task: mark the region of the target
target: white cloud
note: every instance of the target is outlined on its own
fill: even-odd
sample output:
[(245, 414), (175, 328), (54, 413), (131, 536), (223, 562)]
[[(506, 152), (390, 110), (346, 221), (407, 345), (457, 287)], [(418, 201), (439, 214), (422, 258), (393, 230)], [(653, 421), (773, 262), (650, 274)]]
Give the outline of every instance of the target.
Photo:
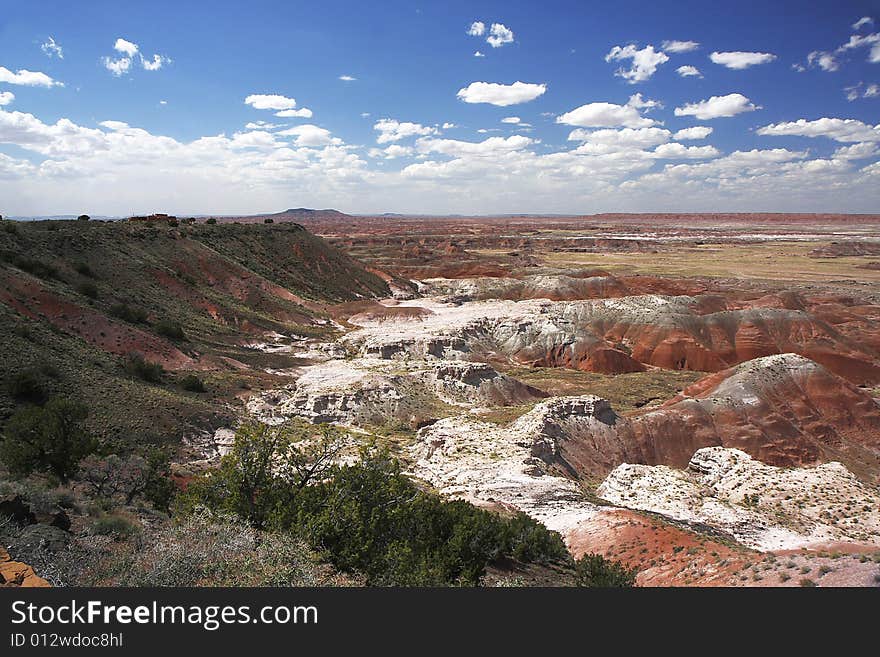
[(157, 71), (172, 61), (169, 57), (159, 54), (153, 54), (151, 58), (147, 58), (141, 53), (138, 45), (123, 38), (117, 38), (113, 49), (122, 56), (117, 57), (105, 56), (101, 58), (104, 67), (115, 76), (119, 77), (130, 71), (137, 56), (143, 69), (147, 71)]
[(478, 51), (475, 51), (473, 56), (479, 58), (485, 57), (485, 56), (482, 52)]
[(686, 104), (682, 107), (675, 108), (674, 112), (675, 116), (694, 116), (699, 119), (704, 120), (726, 117), (731, 117), (741, 113), (753, 111), (761, 108), (755, 105), (745, 96), (739, 93), (732, 93), (724, 96), (713, 96), (706, 100)]
[(62, 46), (56, 42), (52, 36), (49, 36), (47, 40), (41, 46), (42, 51), (49, 57), (57, 56), (60, 59), (64, 59)]
[(369, 156), (376, 158), (383, 158), (389, 160), (413, 155), (415, 151), (413, 147), (396, 144), (393, 144), (383, 149), (374, 148), (369, 151)]
[(299, 109), (288, 109), (276, 112), (275, 115), (280, 118), (310, 118), (313, 116), (313, 112), (308, 108), (304, 107)]
[(867, 86), (865, 91), (863, 95), (864, 98), (871, 98), (880, 96), (880, 85), (873, 83)]
[(331, 145), (341, 145), (342, 141), (337, 138), (333, 138), (329, 130), (310, 124), (305, 124), (275, 133), (284, 136), (296, 136), (295, 144), (298, 146), (309, 147), (317, 147)]
[(832, 156), (833, 159), (850, 160), (858, 160), (873, 157), (880, 153), (876, 142), (859, 142), (848, 146), (844, 146), (836, 149)]
[(702, 77), (701, 73), (697, 67), (690, 65), (685, 65), (677, 68), (676, 71), (681, 77)]
[(353, 76), (349, 75), (341, 75), (337, 78), (342, 81), (348, 82), (357, 80), (357, 78)]
[(837, 71), (840, 66), (833, 53), (822, 51), (811, 51), (807, 57), (807, 63), (809, 67), (813, 67), (817, 66), (827, 72)]
[(520, 117), (516, 116), (512, 116), (510, 117), (506, 117), (501, 119), (502, 124), (503, 123), (512, 124), (519, 124), (521, 121)]
[(482, 82), (474, 82), (458, 91), (457, 96), (460, 100), (469, 103), (486, 103), (502, 107), (531, 101), (545, 93), (547, 88), (547, 84), (536, 84), (517, 81), (510, 85)]
[(630, 105), (620, 105), (604, 102), (596, 102), (583, 105), (557, 117), (555, 122), (580, 127), (616, 127), (639, 128), (649, 127), (655, 124), (654, 120), (641, 116), (637, 108)]
[(710, 53), (710, 60), (714, 63), (724, 66), (731, 69), (740, 70), (756, 65), (768, 63), (777, 59), (776, 55), (770, 53), (734, 51), (730, 52), (716, 52)]
[(482, 36), (485, 32), (485, 24), (480, 21), (475, 21), (468, 27), (467, 34), (471, 36)]
[(792, 136), (815, 137), (827, 137), (837, 141), (846, 143), (855, 142), (875, 142), (880, 141), (880, 124), (873, 126), (854, 119), (845, 119), (824, 117), (813, 121), (802, 119), (792, 122), (784, 122), (765, 126), (758, 129), (757, 134), (767, 136)]
[(716, 157), (721, 153), (714, 147), (709, 145), (705, 146), (685, 146), (679, 143), (666, 143), (657, 147), (653, 152), (656, 157), (666, 159), (707, 159)]
[(261, 120), (254, 122), (248, 122), (245, 126), (245, 130), (271, 130), (276, 128), (281, 127), (281, 124), (275, 124), (271, 123)]
[(649, 79), (656, 71), (658, 66), (668, 61), (669, 57), (661, 51), (655, 51), (651, 44), (642, 49), (638, 49), (633, 43), (624, 47), (614, 46), (605, 57), (605, 62), (632, 60), (632, 64), (629, 70), (621, 68), (616, 71), (615, 75), (622, 77), (631, 84), (642, 82)]
[(160, 100), (159, 103), (161, 105), (167, 105), (168, 103), (168, 101), (166, 100)]
[(568, 141), (581, 141), (585, 143), (607, 147), (607, 151), (617, 151), (631, 149), (643, 149), (653, 147), (668, 142), (672, 133), (668, 130), (654, 127), (636, 129), (628, 128), (618, 129), (602, 129), (591, 132), (580, 128), (572, 131), (568, 137)]
[(29, 86), (42, 86), (48, 88), (55, 86), (64, 86), (63, 83), (56, 81), (46, 74), (41, 72), (37, 72), (21, 69), (15, 72), (0, 66), (0, 82), (18, 85)]
[(678, 131), (673, 135), (673, 139), (678, 140), (697, 140), (706, 138), (713, 132), (713, 128), (705, 126), (692, 126), (694, 127), (685, 128)]
[(148, 71), (156, 71), (161, 69), (164, 64), (170, 63), (170, 59), (162, 55), (154, 54), (152, 60), (149, 60), (141, 56), (142, 67)]
[(506, 44), (514, 41), (514, 32), (501, 23), (493, 23), (489, 31), (489, 35), (486, 40), (492, 48), (498, 48)]
[(12, 92), (0, 91), (0, 106), (6, 106), (10, 104), (15, 100), (15, 96)]
[(117, 38), (117, 39), (114, 45), (114, 50), (124, 54), (129, 58), (133, 58), (138, 53), (139, 49), (138, 45), (122, 38)]
[(663, 50), (672, 53), (684, 53), (693, 51), (699, 48), (700, 44), (694, 41), (666, 40), (668, 41), (663, 41), (661, 46)]
[(396, 141), (413, 136), (423, 136), (436, 134), (437, 130), (435, 128), (411, 122), (400, 122), (396, 120), (386, 118), (378, 121), (374, 124), (373, 129), (380, 133), (377, 139), (377, 143), (382, 144)]
[(417, 140), (416, 147), (421, 153), (436, 153), (456, 157), (466, 156), (487, 157), (495, 156), (507, 152), (520, 150), (536, 142), (535, 140), (519, 135), (513, 135), (509, 137), (491, 137), (481, 142), (471, 142), (447, 139), (421, 138)]
[(452, 129), (458, 127), (457, 125), (451, 122), (444, 122), (442, 125), (442, 129), (446, 130), (447, 129)]
[(251, 106), (255, 109), (262, 110), (286, 110), (296, 108), (296, 100), (282, 95), (274, 94), (251, 94), (245, 98), (244, 103)]
[(363, 112), (360, 114), (361, 118), (367, 118), (371, 116), (371, 113), (369, 112)]
[(641, 92), (631, 95), (627, 103), (627, 106), (637, 109), (645, 109), (649, 110), (657, 108), (662, 109), (663, 107), (662, 103), (656, 100), (650, 99), (643, 99)]
[(104, 57), (102, 60), (105, 68), (117, 77), (121, 76), (130, 70), (132, 62), (131, 58), (125, 57), (115, 59), (108, 57)]
[(866, 16), (861, 18), (852, 25), (852, 29), (857, 30), (864, 26), (873, 25), (874, 21), (871, 17)]

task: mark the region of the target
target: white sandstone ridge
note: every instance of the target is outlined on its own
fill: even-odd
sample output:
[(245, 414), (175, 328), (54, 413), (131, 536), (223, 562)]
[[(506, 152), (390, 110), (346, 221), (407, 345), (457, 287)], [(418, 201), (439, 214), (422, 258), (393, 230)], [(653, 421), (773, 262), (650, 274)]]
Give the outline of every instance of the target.
[(476, 353), (507, 357), (519, 362), (547, 366), (572, 366), (609, 373), (639, 371), (646, 364), (679, 369), (687, 363), (694, 369), (722, 369), (728, 362), (714, 352), (719, 349), (736, 359), (738, 327), (743, 324), (774, 328), (761, 349), (773, 349), (810, 340), (815, 340), (832, 330), (803, 311), (769, 308), (707, 312), (697, 297), (648, 294), (644, 295), (573, 301), (526, 300), (522, 301), (501, 300), (446, 303), (426, 298), (403, 302), (398, 306), (428, 309), (432, 313), (404, 321), (389, 319), (360, 321), (360, 327), (344, 336), (343, 343), (360, 356), (387, 359), (425, 358), (466, 359)]
[(384, 424), (390, 421), (425, 421), (433, 405), (444, 404), (463, 406), (469, 408), (475, 405), (505, 405), (525, 403), (546, 396), (542, 392), (496, 371), (488, 364), (459, 361), (439, 362), (410, 361), (405, 363), (376, 359), (355, 359), (351, 360), (332, 360), (301, 368), (302, 375), (295, 381), (281, 389), (268, 391), (252, 397), (247, 404), (248, 410), (263, 422), (277, 424), (293, 417), (300, 417), (313, 422), (334, 422), (355, 426)]
[(573, 276), (565, 274), (543, 274), (519, 278), (492, 278), (488, 277), (455, 279), (436, 278), (424, 280), (423, 294), (446, 296), (458, 302), (486, 299), (583, 299), (614, 296), (624, 296), (627, 292), (626, 286), (613, 276)]
[(685, 471), (662, 466), (623, 464), (617, 467), (598, 488), (597, 495), (612, 503), (634, 509), (658, 513), (676, 520), (700, 523), (725, 531), (747, 546), (762, 550), (794, 549), (838, 542), (880, 545), (880, 491), (860, 481), (840, 463), (832, 462), (809, 468), (786, 469), (763, 464), (740, 450), (720, 447), (708, 447), (696, 451)]
[(551, 467), (558, 452), (558, 441), (564, 439), (568, 431), (577, 428), (582, 431), (603, 430), (613, 413), (605, 400), (592, 395), (546, 399), (506, 428), (464, 417), (447, 418), (419, 430), (417, 444), (411, 448), (415, 463), (410, 474), (429, 483), (443, 495), (465, 499), (479, 505), (499, 505), (516, 508), (564, 535), (599, 512), (599, 508), (587, 500), (578, 482), (559, 474)]

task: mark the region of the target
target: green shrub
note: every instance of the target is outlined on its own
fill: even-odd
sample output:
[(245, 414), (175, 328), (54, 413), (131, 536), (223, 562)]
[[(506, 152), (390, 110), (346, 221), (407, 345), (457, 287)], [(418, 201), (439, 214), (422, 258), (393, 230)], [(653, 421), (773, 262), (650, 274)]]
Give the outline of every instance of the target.
[(268, 217), (264, 219), (264, 223), (266, 224), (270, 224), (274, 223), (274, 219), (269, 217)]
[(18, 226), (13, 221), (9, 220), (3, 220), (3, 228), (5, 232), (12, 234), (18, 234)]
[(93, 299), (97, 299), (99, 295), (98, 289), (96, 285), (90, 281), (85, 282), (81, 283), (76, 286), (77, 291), (85, 296)]
[(138, 353), (130, 353), (125, 359), (124, 364), (124, 368), (129, 374), (149, 383), (161, 383), (164, 372), (162, 365), (145, 360), (144, 356)]
[(14, 475), (25, 476), (35, 472), (48, 472), (64, 483), (76, 472), (78, 464), (84, 457), (94, 452), (97, 446), (96, 441), (83, 431), (81, 424), (88, 415), (87, 406), (66, 399), (52, 399), (43, 407), (26, 407), (15, 413), (7, 423), (0, 446), (0, 457)]
[(34, 403), (41, 403), (46, 400), (47, 395), (45, 381), (40, 371), (36, 368), (28, 368), (10, 375), (7, 379), (7, 390), (12, 397), (20, 401), (24, 401)]
[(340, 570), (364, 575), (369, 585), (478, 585), (488, 564), (506, 558), (529, 562), (566, 561), (569, 557), (560, 536), (521, 513), (509, 518), (478, 508), (464, 501), (448, 501), (421, 490), (400, 471), (399, 464), (384, 452), (364, 453), (358, 465), (338, 467), (333, 464), (338, 448), (338, 428), (292, 425), (284, 429), (251, 424), (238, 434), (232, 452), (223, 459), (220, 469), (192, 482), (178, 501), (178, 512), (185, 513), (201, 505), (239, 515), (258, 527), (267, 525), (277, 531), (301, 533)]
[(28, 258), (21, 256), (13, 256), (13, 264), (19, 268), (39, 278), (46, 279), (57, 278), (57, 269), (53, 266), (36, 259)]
[(112, 514), (99, 517), (91, 525), (90, 531), (93, 535), (112, 536), (117, 540), (123, 540), (132, 536), (139, 532), (140, 526), (135, 522), (121, 515)]
[(89, 221), (91, 216), (84, 214), (80, 215), (77, 218), (78, 221)]
[(213, 225), (217, 223), (217, 222), (216, 218), (212, 217), (210, 217), (206, 220), (206, 224)]
[(186, 391), (202, 393), (202, 392), (206, 392), (206, 388), (202, 380), (194, 374), (190, 374), (183, 377), (180, 382), (180, 386)]
[(576, 564), (577, 581), (579, 586), (592, 587), (631, 587), (635, 584), (637, 569), (629, 569), (620, 562), (609, 560), (598, 554), (585, 554)]
[(143, 324), (147, 323), (147, 313), (141, 308), (129, 306), (127, 303), (118, 303), (110, 307), (109, 312), (112, 316), (132, 324), (142, 323)]
[(78, 262), (74, 264), (74, 270), (81, 275), (94, 278), (94, 274), (89, 264), (85, 262)]
[(155, 324), (153, 328), (157, 334), (175, 341), (182, 341), (186, 340), (185, 334), (180, 324), (168, 319), (162, 319)]

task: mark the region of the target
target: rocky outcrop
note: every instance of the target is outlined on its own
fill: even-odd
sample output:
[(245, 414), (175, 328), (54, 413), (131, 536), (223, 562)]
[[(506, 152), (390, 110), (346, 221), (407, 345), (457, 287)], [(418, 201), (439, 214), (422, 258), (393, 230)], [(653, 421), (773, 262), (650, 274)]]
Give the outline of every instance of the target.
[(14, 560), (4, 548), (0, 547), (0, 587), (50, 587), (49, 582), (37, 575), (31, 566)]
[(880, 381), (880, 362), (869, 343), (859, 344), (839, 332), (835, 327), (803, 310), (775, 307), (763, 307), (727, 310), (707, 297), (647, 295), (573, 302), (527, 301), (499, 301), (445, 304), (420, 300), (406, 303), (424, 304), (434, 312), (420, 321), (367, 323), (346, 337), (347, 344), (364, 356), (385, 359), (425, 358), (464, 359), (476, 354), (507, 358), (523, 365), (550, 367), (568, 367), (611, 374), (638, 371), (647, 366), (715, 372), (754, 358), (790, 352), (799, 354), (823, 364), (832, 371), (856, 383)]
[(880, 545), (880, 496), (875, 488), (865, 485), (840, 463), (830, 462), (811, 468), (784, 469), (763, 464), (741, 450), (714, 447), (701, 449), (694, 453), (686, 469), (679, 470), (663, 466), (620, 464), (597, 489), (598, 496), (621, 506), (658, 513), (677, 520), (708, 525), (732, 534), (740, 543), (758, 549), (793, 549), (837, 541), (875, 545)]

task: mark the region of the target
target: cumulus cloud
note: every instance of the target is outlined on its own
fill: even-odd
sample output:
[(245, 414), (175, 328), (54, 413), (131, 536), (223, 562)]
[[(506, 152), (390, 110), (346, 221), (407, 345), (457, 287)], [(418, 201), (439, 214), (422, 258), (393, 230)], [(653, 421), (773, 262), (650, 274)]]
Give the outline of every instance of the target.
[(338, 145), (343, 144), (340, 139), (332, 137), (332, 133), (328, 130), (312, 124), (305, 124), (274, 133), (283, 136), (296, 136), (295, 142), (296, 146), (315, 147), (325, 146), (333, 144)]
[(138, 45), (122, 38), (117, 38), (117, 39), (114, 45), (114, 50), (124, 54), (130, 58), (134, 57), (138, 53), (139, 49)]
[(520, 117), (516, 116), (512, 116), (510, 117), (505, 117), (501, 119), (502, 124), (503, 123), (512, 124), (519, 124), (521, 121)]
[(251, 106), (255, 109), (262, 110), (288, 110), (296, 107), (296, 100), (282, 95), (274, 94), (251, 94), (245, 98), (244, 103)]
[(710, 53), (710, 60), (714, 63), (736, 70), (741, 70), (753, 66), (772, 62), (778, 58), (771, 53), (734, 51), (728, 52), (716, 52)]
[(482, 52), (478, 51), (475, 51), (473, 56), (479, 58), (485, 57), (485, 56)]
[(378, 121), (374, 124), (373, 129), (378, 132), (377, 143), (381, 144), (398, 141), (402, 139), (414, 136), (423, 136), (436, 134), (437, 130), (433, 127), (427, 126), (412, 122), (400, 122), (396, 120), (386, 118)]
[(489, 31), (489, 35), (486, 40), (492, 48), (498, 48), (506, 44), (514, 41), (514, 32), (508, 28), (504, 24), (498, 23), (493, 23)]
[(678, 131), (672, 136), (676, 140), (697, 140), (706, 138), (713, 132), (713, 128), (705, 126), (692, 126), (694, 127), (685, 128)]
[(297, 109), (288, 109), (276, 112), (275, 115), (280, 118), (310, 118), (313, 116), (313, 112), (308, 108), (304, 107)]
[(353, 76), (349, 75), (341, 75), (337, 78), (342, 81), (348, 82), (357, 80), (357, 78)]
[(120, 56), (105, 56), (101, 58), (104, 67), (116, 77), (120, 77), (131, 70), (136, 60), (140, 62), (142, 68), (147, 71), (158, 71), (166, 64), (172, 63), (170, 57), (159, 54), (154, 54), (150, 57), (146, 57), (141, 53), (139, 45), (120, 37), (115, 41), (113, 48)]
[(423, 137), (417, 140), (416, 147), (421, 153), (436, 153), (456, 157), (466, 156), (489, 157), (507, 152), (521, 150), (534, 143), (533, 139), (520, 135), (513, 135), (509, 137), (491, 137), (481, 142), (470, 142), (458, 140), (427, 138)]
[(457, 92), (457, 97), (467, 103), (486, 103), (503, 107), (528, 102), (544, 94), (547, 88), (546, 84), (523, 83), (519, 80), (510, 85), (482, 82), (474, 82)]
[(693, 51), (699, 48), (700, 44), (694, 41), (666, 40), (662, 42), (661, 46), (664, 51), (672, 53), (684, 53)]
[(666, 159), (708, 159), (716, 157), (721, 153), (713, 146), (685, 146), (679, 143), (666, 143), (657, 147), (653, 152), (656, 157)]
[(880, 85), (873, 83), (867, 86), (863, 95), (864, 98), (872, 98), (880, 96)]
[(467, 34), (471, 36), (483, 36), (485, 32), (485, 24), (480, 21), (475, 21), (468, 27)]
[(686, 104), (682, 107), (675, 108), (674, 112), (675, 116), (693, 116), (699, 119), (704, 120), (734, 116), (746, 112), (754, 111), (761, 108), (755, 105), (745, 96), (739, 93), (733, 93), (723, 96), (713, 96), (706, 100)]
[(617, 130), (613, 129), (603, 129), (592, 131), (581, 129), (573, 130), (568, 137), (568, 141), (579, 141), (589, 144), (604, 146), (611, 150), (644, 149), (663, 144), (669, 141), (671, 134), (668, 130), (655, 127), (637, 129), (625, 128)]
[(0, 94), (0, 106), (6, 106), (12, 103), (15, 99), (15, 95), (11, 92), (2, 91)]
[(164, 56), (158, 54), (154, 54), (151, 61), (141, 56), (141, 63), (144, 69), (148, 71), (156, 71), (161, 69), (163, 65), (170, 62), (170, 59)]
[(870, 17), (866, 16), (861, 18), (852, 25), (852, 29), (859, 30), (860, 28), (874, 24), (874, 20)]
[(632, 95), (631, 95), (627, 103), (628, 106), (638, 109), (645, 109), (649, 111), (652, 109), (658, 108), (663, 109), (663, 104), (659, 101), (651, 99), (644, 99), (641, 93), (637, 93)]
[(855, 142), (875, 142), (880, 141), (880, 124), (872, 126), (855, 119), (845, 119), (824, 117), (816, 120), (799, 119), (793, 122), (785, 122), (767, 125), (760, 128), (756, 131), (758, 135), (771, 136), (827, 137), (840, 142), (848, 143)]
[(623, 78), (632, 85), (649, 79), (656, 71), (658, 66), (668, 61), (669, 57), (661, 51), (655, 51), (651, 44), (639, 50), (633, 43), (623, 47), (615, 45), (605, 57), (605, 62), (632, 60), (630, 69), (619, 68), (614, 74)]
[(63, 83), (57, 81), (46, 74), (41, 72), (36, 72), (23, 69), (14, 72), (4, 67), (0, 66), (0, 82), (3, 82), (16, 85), (31, 86), (40, 86), (48, 88), (56, 86), (64, 86)]
[(684, 65), (677, 68), (676, 71), (680, 77), (702, 77), (701, 73), (697, 67), (690, 65)]
[(121, 76), (130, 70), (132, 61), (129, 57), (124, 57), (116, 59), (105, 56), (102, 60), (105, 67), (112, 74), (117, 77)]
[(807, 67), (818, 67), (827, 72), (833, 72), (838, 70), (840, 65), (835, 56), (834, 53), (823, 51), (811, 51), (807, 57)]
[(51, 35), (45, 42), (41, 44), (42, 51), (49, 57), (57, 57), (60, 59), (64, 59), (62, 47), (55, 40)]
[(413, 155), (415, 151), (414, 147), (395, 144), (393, 144), (383, 149), (374, 148), (369, 151), (370, 157), (390, 160)]
[(620, 105), (604, 102), (596, 102), (583, 105), (557, 117), (555, 122), (578, 127), (614, 127), (641, 128), (653, 126), (657, 121), (642, 116), (637, 108), (629, 104), (625, 105)]

